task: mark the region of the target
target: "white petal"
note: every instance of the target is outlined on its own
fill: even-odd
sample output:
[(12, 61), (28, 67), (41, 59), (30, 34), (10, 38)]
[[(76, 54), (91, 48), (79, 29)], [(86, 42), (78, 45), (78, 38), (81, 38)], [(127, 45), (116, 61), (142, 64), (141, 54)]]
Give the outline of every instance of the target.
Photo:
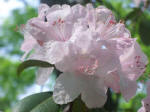
[[(54, 21), (60, 18), (64, 20), (66, 19), (67, 16), (68, 18), (69, 13), (70, 15), (71, 9), (69, 5), (64, 5), (61, 7), (59, 7), (59, 4), (57, 7), (57, 5), (54, 7), (50, 8), (49, 12), (47, 16), (48, 21), (51, 22), (49, 21)], [(56, 8), (60, 8), (61, 9), (58, 9)], [(55, 11), (55, 9), (56, 9), (56, 10)]]
[(83, 101), (84, 101), (88, 108), (95, 108), (102, 107), (105, 103), (107, 99), (106, 93), (107, 89), (104, 84), (103, 81), (95, 77), (90, 77), (85, 84), (86, 84), (84, 88), (84, 91), (82, 91), (81, 97)]
[(120, 78), (116, 72), (117, 71), (112, 71), (114, 72), (111, 72), (108, 74), (104, 76), (105, 84), (109, 87), (113, 89), (113, 91), (115, 91), (117, 93), (121, 92), (120, 91), (120, 83), (119, 85), (120, 81)]
[[(114, 48), (113, 47), (115, 43), (116, 42), (110, 41), (104, 41), (100, 40), (99, 46), (98, 45), (94, 48), (98, 50), (95, 50), (100, 52), (94, 52), (97, 53), (99, 63), (99, 67), (96, 74), (100, 76), (100, 75), (104, 75), (108, 73), (110, 71), (112, 71), (119, 66), (120, 66), (120, 62), (118, 56), (117, 56)], [(99, 48), (95, 48), (97, 47), (101, 47)]]
[(143, 107), (142, 107), (137, 111), (140, 112), (146, 112), (145, 108)]
[(68, 52), (68, 47), (65, 43), (59, 42), (53, 42), (50, 47), (51, 48), (47, 48), (47, 50), (46, 54), (45, 54), (48, 61), (49, 62), (52, 64), (56, 64), (57, 62), (61, 61)]
[(120, 90), (123, 95), (123, 97), (124, 97), (126, 101), (128, 101), (134, 96), (135, 96), (137, 88), (137, 84), (135, 80), (133, 80), (133, 81), (127, 78), (122, 75), (121, 77), (120, 75)]
[(40, 46), (36, 46), (33, 53), (30, 55), (28, 59), (32, 59), (37, 60), (48, 61), (45, 59), (45, 55), (46, 51)]
[(25, 33), (24, 36), (24, 41), (21, 47), (21, 50), (27, 52), (31, 50), (32, 50), (35, 45), (36, 44), (37, 44), (36, 40), (28, 33)]
[(126, 50), (123, 55), (121, 55), (120, 59), (122, 66), (123, 71), (128, 75), (128, 79), (129, 78), (132, 80), (136, 80), (142, 75), (145, 70), (146, 65), (148, 62), (146, 55), (143, 53), (139, 45), (135, 40), (133, 44), (128, 50), (127, 48), (127, 52)]
[(47, 13), (48, 9), (49, 11), (49, 6), (46, 4), (40, 4), (39, 8), (38, 9), (38, 16), (40, 19), (44, 19), (44, 17)]
[(68, 19), (72, 19), (70, 20), (75, 22), (82, 18), (85, 18), (87, 13), (86, 12), (86, 8), (79, 4), (73, 6), (71, 7), (72, 11), (71, 9), (71, 15), (72, 17)]
[(72, 101), (79, 96), (80, 92), (80, 87), (78, 82), (81, 80), (77, 79), (78, 78), (74, 76), (76, 75), (69, 73), (71, 74), (67, 73), (65, 73), (61, 74), (56, 80), (56, 83), (54, 87), (53, 98), (55, 102), (55, 103), (60, 104), (66, 104)]
[(37, 72), (37, 76), (36, 79), (37, 84), (42, 85), (46, 82), (49, 76), (52, 72), (54, 68), (53, 67), (49, 68), (44, 68), (40, 67)]

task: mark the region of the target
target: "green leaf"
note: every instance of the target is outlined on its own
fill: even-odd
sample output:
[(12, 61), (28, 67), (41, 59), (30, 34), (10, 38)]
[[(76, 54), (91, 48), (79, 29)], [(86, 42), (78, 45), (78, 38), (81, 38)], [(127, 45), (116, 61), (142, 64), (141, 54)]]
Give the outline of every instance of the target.
[(26, 61), (25, 61), (19, 65), (19, 66), (17, 70), (18, 75), (20, 75), (23, 70), (27, 68), (36, 66), (39, 67), (53, 67), (55, 66), (47, 62), (38, 60), (28, 60)]
[(87, 112), (88, 110), (88, 109), (85, 105), (81, 100), (81, 98), (77, 98), (73, 103), (73, 107), (72, 108), (73, 112)]
[(87, 107), (86, 106), (84, 102), (82, 101), (80, 97), (78, 97), (73, 103), (72, 112), (108, 112), (104, 107), (92, 109), (90, 109)]
[(101, 0), (103, 4), (102, 5), (106, 6), (106, 7), (116, 13), (113, 13), (117, 15), (115, 15), (116, 17), (116, 19), (120, 19), (120, 14), (118, 10), (116, 10), (116, 8), (111, 4), (112, 3), (106, 0)]
[(33, 109), (32, 108), (31, 112), (59, 112), (59, 105), (55, 104), (51, 96), (49, 99), (48, 97), (48, 99), (44, 101)]
[(42, 93), (34, 94), (25, 98), (18, 103), (13, 109), (13, 112), (29, 112), (35, 107), (42, 102), (48, 98), (52, 96), (52, 93), (48, 92), (44, 92)]
[(142, 12), (140, 8), (134, 8), (133, 11), (132, 11), (129, 13), (127, 15), (125, 19), (125, 21), (131, 19), (129, 20), (133, 19), (131, 20), (135, 19), (139, 19), (136, 17)]
[(145, 18), (144, 16), (139, 25), (139, 32), (142, 42), (146, 45), (150, 45), (150, 19), (149, 18), (145, 16)]

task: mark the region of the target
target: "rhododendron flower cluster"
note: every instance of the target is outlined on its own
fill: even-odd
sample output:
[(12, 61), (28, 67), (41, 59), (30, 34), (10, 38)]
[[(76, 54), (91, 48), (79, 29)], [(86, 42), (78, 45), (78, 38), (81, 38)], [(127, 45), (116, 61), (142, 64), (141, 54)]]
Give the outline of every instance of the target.
[[(38, 17), (33, 18), (29, 20), (23, 30), (24, 34), (24, 42), (21, 48), (26, 54), (22, 57), (25, 59), (35, 59), (45, 61), (55, 65), (56, 69), (62, 72), (56, 80), (56, 83), (54, 87), (53, 97), (54, 101), (58, 104), (66, 104), (73, 101), (75, 99), (81, 94), (81, 98), (89, 108), (102, 107), (105, 103), (107, 99), (107, 95), (106, 95), (108, 88), (111, 88), (114, 92), (118, 93), (122, 93), (126, 101), (132, 98), (135, 94), (137, 89), (137, 85), (136, 81), (143, 73), (145, 70), (147, 62), (148, 64), (147, 58), (140, 48), (139, 44), (137, 43), (135, 38), (131, 38), (131, 34), (130, 33), (122, 21), (118, 22), (116, 21), (112, 11), (102, 6), (95, 8), (90, 4), (83, 6), (78, 4), (71, 7), (68, 5), (56, 5), (49, 7), (43, 3), (39, 8)], [(44, 83), (54, 68), (50, 67), (51, 68), (39, 68), (38, 72), (37, 83), (42, 84)], [(32, 51), (30, 50), (35, 50), (28, 58), (27, 55)]]

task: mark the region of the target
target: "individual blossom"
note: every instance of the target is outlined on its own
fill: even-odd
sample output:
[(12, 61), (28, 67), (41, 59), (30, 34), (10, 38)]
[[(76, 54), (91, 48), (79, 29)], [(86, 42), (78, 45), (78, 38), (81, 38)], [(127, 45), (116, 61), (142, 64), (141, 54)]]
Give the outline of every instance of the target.
[[(21, 49), (26, 53), (23, 57), (23, 59), (27, 58), (28, 59), (36, 59), (46, 61), (52, 63), (50, 64), (54, 64), (58, 61), (62, 59), (67, 52), (68, 47), (67, 46), (68, 42), (76, 29), (75, 24), (78, 20), (78, 19), (82, 18), (86, 15), (86, 11), (84, 7), (80, 5), (76, 5), (72, 7), (68, 5), (64, 5), (60, 6), (61, 5), (55, 5), (51, 7), (48, 6), (44, 4), (41, 4), (39, 8), (38, 13), (38, 17), (33, 18), (28, 21), (23, 30), (24, 36), (24, 44), (23, 42)], [(45, 72), (44, 68), (39, 68), (39, 72), (37, 72), (38, 76), (38, 80), (37, 78), (39, 84), (43, 84), (49, 74), (52, 72), (53, 68), (50, 68), (46, 70), (50, 72)], [(32, 54), (28, 57), (26, 56), (33, 50)], [(43, 81), (41, 83), (41, 77), (43, 77)]]
[[(120, 56), (120, 60), (122, 71), (122, 75), (120, 75), (120, 88), (121, 92), (126, 100), (128, 100), (135, 95), (137, 87), (137, 85), (136, 81), (144, 72), (146, 68), (146, 66), (148, 62), (147, 58), (143, 52), (142, 51), (139, 45), (136, 41), (136, 39), (128, 38), (121, 38), (123, 39), (118, 39), (118, 48)], [(129, 91), (126, 91), (127, 90)]]
[(123, 23), (123, 21), (121, 21), (117, 23), (115, 19), (115, 17), (112, 12), (112, 11), (103, 6), (100, 6), (96, 8), (94, 8), (90, 5), (88, 5), (88, 10), (87, 23), (91, 31), (96, 32), (97, 32), (99, 36), (98, 35), (98, 40), (105, 40), (117, 38), (127, 37), (127, 38), (131, 37), (130, 33)]
[(142, 100), (142, 107), (137, 111), (140, 112), (149, 112), (150, 110), (150, 81), (148, 81), (146, 85), (147, 85), (147, 97)]
[(91, 108), (102, 107), (106, 101), (107, 97), (106, 93), (108, 88), (105, 82), (113, 80), (110, 75), (109, 77), (109, 71), (110, 71), (114, 70), (118, 65), (119, 67), (119, 60), (112, 46), (115, 45), (115, 41), (104, 41), (106, 40), (101, 41), (97, 41), (93, 39), (93, 34), (89, 29), (85, 30), (84, 29), (80, 31), (82, 32), (76, 32), (73, 36), (72, 42), (71, 44), (70, 42), (68, 55), (65, 56), (64, 59), (57, 63), (55, 65), (57, 69), (63, 72), (56, 80), (56, 83), (54, 87), (53, 97), (54, 101), (58, 104), (66, 104), (73, 101), (76, 98), (81, 94), (81, 98), (89, 108)]
[(93, 38), (97, 40), (104, 40), (108, 41), (112, 40), (116, 41), (116, 47), (113, 48), (117, 51), (117, 52), (120, 61), (121, 67), (117, 68), (113, 71), (110, 72), (110, 75), (113, 79), (115, 79), (108, 82), (107, 80), (106, 85), (110, 87), (116, 92), (121, 92), (127, 101), (135, 95), (137, 87), (136, 80), (142, 75), (145, 70), (147, 63), (148, 63), (147, 58), (143, 52), (141, 51), (140, 47), (136, 41), (136, 39), (131, 38), (131, 36), (130, 32), (126, 28), (123, 22), (121, 21), (118, 23), (117, 24), (113, 14), (110, 10), (102, 6), (98, 7), (99, 8), (94, 8), (90, 5), (88, 5), (89, 13), (87, 17), (87, 23), (89, 27), (89, 29), (93, 32), (95, 32), (95, 35), (93, 35)]

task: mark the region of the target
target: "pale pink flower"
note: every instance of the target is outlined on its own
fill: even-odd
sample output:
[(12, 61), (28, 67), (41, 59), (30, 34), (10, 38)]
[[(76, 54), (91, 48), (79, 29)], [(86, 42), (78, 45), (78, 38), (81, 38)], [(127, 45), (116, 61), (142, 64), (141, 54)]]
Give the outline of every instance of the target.
[[(114, 24), (116, 23), (115, 18), (111, 10), (110, 10), (103, 6), (100, 6), (96, 8), (92, 8), (94, 7), (90, 4), (87, 5), (88, 13), (87, 18), (87, 22), (91, 30), (95, 30), (96, 31), (101, 32), (105, 31), (105, 27), (107, 27), (109, 25)], [(100, 29), (101, 28), (103, 29)]]
[[(41, 8), (39, 10), (39, 16), (36, 18), (31, 19), (28, 23), (30, 26), (31, 27), (29, 31), (33, 37), (37, 40), (41, 42), (46, 42), (51, 40), (55, 41), (59, 41), (64, 42), (70, 39), (71, 36), (74, 30), (75, 30), (74, 25), (77, 21), (78, 19), (82, 18), (86, 15), (86, 11), (84, 7), (80, 5), (76, 5), (72, 7), (71, 7), (68, 5), (61, 5), (63, 6), (58, 5), (54, 5), (48, 9), (46, 6)], [(45, 10), (43, 9), (46, 8)]]
[(137, 111), (140, 112), (149, 112), (150, 110), (150, 81), (148, 81), (146, 85), (147, 85), (147, 97), (142, 100), (142, 107)]
[[(139, 45), (136, 41), (136, 39), (128, 38), (123, 38), (118, 41), (120, 41), (119, 44), (118, 48), (119, 48), (121, 52), (119, 53), (121, 53), (120, 58), (121, 68), (122, 66), (123, 77), (125, 77), (127, 81), (131, 83), (123, 83), (123, 79), (120, 84), (120, 89), (122, 93), (126, 100), (128, 100), (135, 95), (137, 86), (136, 81), (143, 73), (145, 71), (147, 63), (148, 63), (147, 57), (145, 55), (141, 50)], [(121, 81), (121, 77), (122, 77), (121, 75), (120, 79)], [(126, 91), (127, 90), (129, 91)]]
[[(110, 10), (105, 8), (106, 7), (100, 7), (95, 9), (90, 6), (87, 7), (90, 7), (88, 19), (89, 29), (93, 32), (95, 32), (97, 33), (95, 34), (100, 36), (93, 37), (97, 40), (116, 40), (116, 47), (114, 47), (116, 50), (118, 54), (120, 61), (121, 67), (117, 68), (113, 71), (110, 72), (110, 75), (112, 80), (108, 82), (105, 82), (107, 86), (112, 88), (115, 92), (121, 92), (127, 101), (135, 95), (137, 86), (136, 81), (143, 73), (145, 70), (147, 62), (148, 64), (147, 58), (143, 52), (141, 51), (140, 47), (136, 41), (136, 40), (131, 38), (131, 34), (122, 22), (116, 23), (114, 16)], [(92, 11), (93, 13), (90, 12)]]
[[(72, 7), (68, 6), (70, 5), (65, 5), (59, 6), (61, 5), (55, 5), (51, 7), (48, 6), (44, 4), (41, 4), (38, 11), (38, 17), (36, 17), (32, 19), (30, 19), (23, 30), (24, 36), (24, 42), (22, 45), (21, 50), (25, 52), (25, 54), (23, 57), (23, 59), (27, 58), (28, 59), (36, 59), (50, 62), (51, 64), (55, 64), (56, 62), (61, 60), (66, 54), (68, 50), (66, 49), (68, 49), (67, 45), (69, 40), (74, 32), (74, 30), (78, 29), (75, 27), (74, 27), (79, 18), (84, 18), (85, 14), (86, 15), (84, 7), (80, 5), (76, 5)], [(44, 81), (48, 75), (44, 75), (45, 73), (43, 69), (42, 71), (42, 68), (38, 68), (41, 70), (39, 70), (41, 75), (37, 75), (39, 76), (37, 80), (40, 80), (43, 73), (43, 75)], [(26, 57), (27, 55), (33, 48), (33, 52), (34, 51), (28, 58)], [(46, 74), (50, 74), (53, 68), (49, 68), (48, 72)], [(45, 83), (43, 82), (43, 80), (41, 84)], [(37, 81), (37, 82), (41, 83), (38, 81)]]
[[(108, 88), (105, 82), (109, 82), (112, 80), (111, 75), (109, 78), (109, 71), (111, 71), (115, 69), (119, 64), (119, 59), (114, 50), (112, 47), (115, 42), (111, 41), (104, 41), (106, 40), (101, 41), (97, 41), (93, 40), (92, 33), (88, 30), (84, 31), (82, 31), (75, 34), (75, 39), (71, 41), (73, 41), (69, 46), (69, 50), (68, 55), (64, 57), (64, 59), (57, 63), (55, 65), (57, 69), (63, 72), (56, 80), (56, 83), (54, 88), (53, 97), (55, 102), (59, 104), (66, 104), (72, 101), (80, 95), (81, 95), (81, 98), (89, 108), (94, 108), (103, 106), (106, 101), (107, 97), (106, 95), (107, 89)], [(84, 40), (84, 45), (83, 43)]]
[[(147, 58), (143, 52), (142, 52), (140, 47), (138, 43), (137, 43), (135, 39), (128, 39), (127, 41), (133, 41), (132, 42), (131, 47), (124, 49), (124, 51), (122, 55), (120, 56), (120, 60), (122, 65), (123, 71), (125, 71), (127, 73), (127, 77), (131, 79), (132, 80), (137, 80), (142, 74), (145, 71), (146, 67), (146, 66), (148, 62)], [(128, 46), (130, 46), (129, 43), (130, 45), (131, 43), (129, 42), (128, 43), (127, 47)]]
[(88, 29), (89, 28), (92, 32), (94, 32), (98, 35), (99, 35), (97, 39), (100, 40), (106, 40), (110, 39), (126, 37), (126, 38), (130, 38), (131, 36), (130, 32), (128, 30), (125, 26), (121, 20), (119, 23), (117, 23), (113, 14), (111, 10), (108, 9), (103, 6), (100, 6), (96, 8), (92, 8), (94, 7), (90, 4), (88, 4), (86, 8), (87, 8), (88, 12), (86, 13), (88, 13), (86, 17), (86, 20), (81, 21), (86, 23), (83, 24), (82, 22), (82, 25), (86, 25)]
[[(76, 5), (72, 7), (68, 6), (70, 5), (65, 5), (59, 6), (61, 5), (55, 5), (51, 7), (46, 6), (48, 5), (42, 4), (39, 8), (39, 13), (38, 17), (34, 18), (29, 20), (25, 28), (25, 31), (28, 33), (24, 33), (25, 37), (25, 41), (23, 45), (23, 48), (28, 48), (29, 50), (33, 49), (33, 44), (29, 46), (28, 47), (26, 43), (30, 43), (34, 40), (39, 47), (34, 47), (34, 49), (37, 53), (38, 51), (40, 46), (42, 48), (39, 50), (42, 50), (49, 54), (54, 55), (53, 58), (56, 55), (60, 55), (57, 53), (61, 53), (61, 55), (64, 55), (64, 52), (58, 52), (54, 50), (60, 49), (63, 51), (64, 46), (67, 46), (64, 44), (67, 44), (74, 32), (74, 31), (79, 28), (75, 28), (79, 26), (74, 25), (77, 23), (78, 19), (82, 18), (86, 15), (86, 11), (84, 7), (80, 5)], [(37, 54), (36, 52), (34, 56), (34, 58), (36, 58)], [(54, 60), (52, 63), (50, 60), (46, 60), (53, 64)], [(55, 57), (57, 58), (59, 58), (59, 56)], [(29, 37), (30, 35), (30, 39)]]
[(143, 52), (141, 51), (140, 47), (136, 41), (136, 39), (129, 38), (123, 37), (121, 38), (114, 39), (112, 40), (117, 40), (117, 49), (116, 49), (120, 58), (119, 58), (120, 60), (121, 68), (115, 70), (109, 73), (112, 75), (113, 74), (115, 81), (111, 80), (114, 82), (110, 83), (106, 83), (108, 87), (110, 87), (116, 92), (121, 92), (123, 95), (126, 101), (127, 101), (133, 97), (136, 93), (137, 85), (136, 80), (142, 75), (146, 68), (147, 62), (148, 64), (147, 58)]
[[(80, 95), (81, 95), (81, 98), (89, 108), (99, 107), (103, 106), (107, 98), (106, 93), (108, 88), (112, 88), (117, 93), (121, 92), (126, 100), (128, 100), (134, 96), (136, 92), (137, 87), (136, 80), (141, 76), (145, 69), (147, 62), (147, 58), (141, 50), (136, 40), (131, 38), (131, 34), (130, 33), (122, 22), (117, 23), (113, 14), (110, 10), (102, 6), (95, 8), (89, 4), (85, 7), (80, 5), (76, 5), (71, 7), (67, 5), (55, 5), (49, 8), (47, 5), (41, 5), (39, 9), (39, 16), (28, 21), (26, 29), (27, 33), (30, 37), (25, 37), (25, 42), (23, 46), (23, 50), (28, 52), (32, 49), (34, 49), (34, 53), (28, 58), (43, 60), (55, 65), (56, 69), (63, 72), (57, 79), (54, 89), (53, 97), (55, 102), (59, 104), (66, 104), (72, 101)], [(39, 84), (43, 84), (47, 78), (50, 73), (52, 72), (53, 68), (39, 68), (37, 81)], [(31, 39), (32, 41), (30, 46), (26, 47)]]

